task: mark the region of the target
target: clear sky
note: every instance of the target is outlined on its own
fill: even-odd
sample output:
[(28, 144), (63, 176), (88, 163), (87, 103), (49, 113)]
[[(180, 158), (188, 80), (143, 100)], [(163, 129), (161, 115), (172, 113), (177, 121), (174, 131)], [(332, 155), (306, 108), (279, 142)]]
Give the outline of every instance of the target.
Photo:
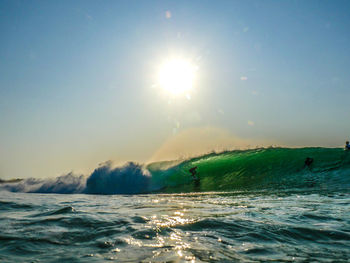
[[(132, 160), (143, 162), (205, 151), (211, 148), (252, 147), (258, 145), (309, 146), (339, 147), (350, 137), (350, 1), (178, 1), (34, 1), (0, 0), (0, 178), (27, 177), (53, 177), (72, 171), (79, 173), (89, 173), (101, 162), (112, 160), (117, 163)], [(192, 87), (186, 94), (175, 95), (159, 85), (159, 72), (166, 61), (175, 58), (188, 62), (194, 69)]]

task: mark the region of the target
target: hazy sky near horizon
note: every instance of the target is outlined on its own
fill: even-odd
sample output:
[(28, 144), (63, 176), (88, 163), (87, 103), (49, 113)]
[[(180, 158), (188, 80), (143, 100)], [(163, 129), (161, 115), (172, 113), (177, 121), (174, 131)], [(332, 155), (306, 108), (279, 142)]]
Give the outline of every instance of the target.
[[(111, 1), (34, 1), (0, 0), (0, 178), (27, 177), (49, 177), (61, 175), (72, 170), (78, 173), (90, 173), (99, 163), (109, 160), (123, 162), (128, 160), (145, 161), (174, 150), (179, 155), (217, 147), (224, 148), (274, 144), (288, 146), (316, 146), (335, 147), (342, 146), (346, 139), (350, 139), (350, 1), (342, 1)], [(194, 84), (189, 96), (174, 96), (161, 89), (157, 83), (157, 72), (164, 61), (174, 56), (190, 61), (196, 68)]]

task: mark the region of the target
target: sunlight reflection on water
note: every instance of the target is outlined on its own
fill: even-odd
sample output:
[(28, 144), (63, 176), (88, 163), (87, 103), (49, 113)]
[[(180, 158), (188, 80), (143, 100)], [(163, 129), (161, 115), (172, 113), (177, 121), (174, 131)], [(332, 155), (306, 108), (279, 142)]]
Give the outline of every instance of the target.
[[(113, 261), (118, 262), (161, 262), (168, 261), (179, 262), (248, 261), (291, 260), (301, 261), (309, 258), (318, 262), (347, 260), (346, 250), (349, 246), (350, 213), (349, 194), (345, 193), (326, 194), (278, 193), (218, 193), (116, 196), (62, 195), (43, 195), (4, 193), (0, 200), (2, 202), (0, 222), (3, 227), (0, 230), (0, 258), (2, 262), (23, 262), (22, 254), (26, 255), (26, 259), (47, 261), (47, 257), (77, 262)], [(322, 248), (327, 245), (327, 252)]]

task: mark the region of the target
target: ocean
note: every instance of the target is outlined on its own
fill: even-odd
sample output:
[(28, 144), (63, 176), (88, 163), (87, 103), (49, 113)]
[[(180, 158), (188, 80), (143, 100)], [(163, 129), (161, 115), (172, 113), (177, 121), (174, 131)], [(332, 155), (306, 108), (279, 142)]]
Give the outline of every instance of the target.
[[(111, 163), (102, 164), (89, 175), (79, 175), (69, 174), (52, 179), (42, 179), (32, 178), (13, 183), (0, 184), (0, 262), (294, 262), (350, 262), (350, 153), (338, 148), (301, 148), (297, 149), (281, 148), (229, 151), (220, 153), (212, 153), (193, 158), (144, 165), (131, 162), (119, 167), (113, 167)], [(195, 183), (187, 170), (196, 166), (201, 183)], [(313, 162), (305, 166), (306, 157), (312, 158)]]

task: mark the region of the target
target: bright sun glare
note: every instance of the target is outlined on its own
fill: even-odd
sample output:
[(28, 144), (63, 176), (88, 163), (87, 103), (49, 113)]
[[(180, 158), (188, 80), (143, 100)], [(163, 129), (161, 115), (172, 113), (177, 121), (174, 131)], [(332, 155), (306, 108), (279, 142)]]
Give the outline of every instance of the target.
[(195, 76), (196, 67), (186, 60), (182, 59), (173, 59), (167, 61), (161, 66), (158, 74), (158, 78), (159, 84), (162, 88), (168, 92), (173, 95), (179, 95), (183, 94), (188, 95), (192, 88)]

